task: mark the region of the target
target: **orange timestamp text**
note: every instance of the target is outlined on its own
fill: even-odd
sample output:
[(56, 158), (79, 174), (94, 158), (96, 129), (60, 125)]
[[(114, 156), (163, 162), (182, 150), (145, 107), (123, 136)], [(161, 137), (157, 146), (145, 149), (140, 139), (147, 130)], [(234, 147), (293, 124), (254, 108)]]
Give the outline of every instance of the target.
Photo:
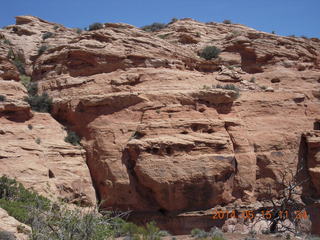
[(218, 210), (214, 209), (212, 213), (213, 215), (212, 217), (214, 220), (232, 218), (253, 219), (255, 218), (257, 214), (259, 214), (264, 218), (268, 220), (273, 219), (278, 216), (281, 219), (286, 219), (290, 216), (295, 219), (307, 219), (308, 217), (306, 210), (301, 210), (293, 211), (292, 213), (287, 210), (274, 212), (269, 210), (261, 211), (258, 212), (251, 210), (238, 211), (234, 210), (229, 211), (227, 210)]

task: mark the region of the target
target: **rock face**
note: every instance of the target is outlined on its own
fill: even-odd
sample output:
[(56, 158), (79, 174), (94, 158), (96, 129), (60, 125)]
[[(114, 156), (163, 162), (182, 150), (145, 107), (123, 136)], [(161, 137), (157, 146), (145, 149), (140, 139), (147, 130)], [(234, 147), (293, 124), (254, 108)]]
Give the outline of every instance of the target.
[(311, 178), (311, 182), (310, 183), (312, 187), (315, 191), (314, 193), (314, 197), (319, 198), (320, 196), (320, 188), (319, 184), (320, 174), (320, 132), (317, 128), (317, 130), (305, 134), (304, 137), (306, 138), (308, 158), (307, 159), (307, 167)]
[[(191, 19), (183, 19), (169, 25), (161, 31), (149, 33), (127, 24), (105, 24), (103, 29), (80, 33), (34, 17), (17, 17), (17, 25), (0, 30), (0, 34), (11, 41), (16, 51), (21, 51), (25, 59), (27, 72), (39, 85), (41, 92), (46, 92), (55, 100), (51, 114), (57, 121), (78, 133), (82, 138), (83, 151), (70, 146), (63, 142), (64, 132), (59, 124), (47, 114), (34, 114), (25, 103), (13, 103), (13, 118), (19, 107), (26, 116), (22, 122), (5, 117), (0, 118), (4, 139), (10, 139), (2, 147), (0, 161), (8, 163), (8, 158), (16, 160), (15, 167), (7, 164), (4, 172), (13, 171), (12, 175), (33, 186), (31, 179), (45, 183), (50, 182), (55, 189), (67, 182), (73, 194), (80, 188), (89, 200), (93, 193), (85, 166), (85, 161), (89, 168), (98, 199), (103, 201), (103, 207), (165, 215), (204, 209), (236, 202), (250, 203), (264, 199), (267, 190), (271, 185), (271, 196), (276, 198), (281, 182), (281, 172), (298, 169), (302, 134), (313, 129), (314, 122), (319, 118), (320, 40), (284, 37), (261, 32), (238, 24), (199, 23)], [(312, 150), (306, 159), (314, 187), (319, 191), (318, 159), (319, 145), (312, 143), (312, 137), (308, 137), (308, 142)], [(197, 56), (198, 51), (213, 43), (222, 50), (219, 58), (207, 61)], [(14, 81), (0, 86), (4, 94), (19, 86)], [(240, 92), (216, 87), (227, 82), (235, 84)], [(40, 167), (26, 169), (25, 161), (32, 161)], [(38, 54), (38, 47), (44, 44), (49, 46), (42, 54)], [(43, 33), (54, 32), (51, 37), (43, 39)], [(41, 135), (41, 144), (33, 143), (36, 137)], [(27, 130), (28, 123), (34, 125), (34, 130)], [(1, 109), (10, 108), (6, 101)], [(44, 191), (41, 183), (36, 190)], [(9, 110), (2, 110), (3, 114), (9, 115)], [(82, 187), (73, 185), (78, 182)]]
[[(47, 113), (36, 113), (32, 112), (29, 105), (24, 99), (28, 95), (25, 87), (20, 83), (13, 80), (6, 80), (0, 79), (0, 94), (2, 98), (0, 102), (0, 165), (1, 163), (0, 176), (5, 175), (16, 179), (27, 187), (31, 188), (41, 194), (54, 199), (61, 198), (71, 202), (87, 205), (95, 204), (95, 192), (93, 188), (89, 171), (86, 165), (85, 152), (81, 148), (72, 146), (64, 141), (66, 134), (65, 128), (55, 120)], [(19, 75), (15, 67), (13, 76)]]
[[(28, 234), (31, 230), (30, 227), (17, 221), (17, 220), (10, 216), (8, 214), (4, 209), (0, 208), (0, 232), (5, 231), (6, 231), (15, 235), (17, 240), (25, 240), (29, 239)], [(8, 238), (4, 238), (2, 239), (6, 239)]]

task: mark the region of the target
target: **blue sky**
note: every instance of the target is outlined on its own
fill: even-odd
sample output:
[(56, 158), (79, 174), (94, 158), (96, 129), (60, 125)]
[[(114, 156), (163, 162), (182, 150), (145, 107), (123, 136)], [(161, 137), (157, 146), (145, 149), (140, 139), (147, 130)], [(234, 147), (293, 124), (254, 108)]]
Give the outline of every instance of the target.
[(68, 27), (78, 27), (83, 28), (94, 22), (125, 22), (139, 27), (154, 22), (162, 22), (167, 23), (174, 17), (179, 18), (190, 17), (203, 22), (210, 22), (208, 21), (220, 22), (225, 19), (229, 19), (233, 22), (240, 23), (259, 30), (269, 32), (274, 31), (278, 34), (287, 36), (293, 34), (297, 36), (317, 37), (320, 38), (320, 0), (161, 0), (157, 1), (151, 0), (63, 0), (54, 0), (50, 1), (40, 0), (2, 0), (0, 12), (0, 27), (15, 23), (14, 17), (20, 15), (34, 15), (49, 21), (60, 23)]

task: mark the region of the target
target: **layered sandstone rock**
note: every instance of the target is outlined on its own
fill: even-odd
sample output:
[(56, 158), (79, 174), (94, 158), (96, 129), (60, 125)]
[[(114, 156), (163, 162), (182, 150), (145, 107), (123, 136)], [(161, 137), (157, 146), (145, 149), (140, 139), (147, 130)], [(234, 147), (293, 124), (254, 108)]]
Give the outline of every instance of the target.
[[(235, 202), (249, 203), (264, 199), (271, 185), (271, 197), (276, 197), (281, 184), (281, 172), (296, 171), (299, 164), (298, 154), (301, 150), (301, 134), (313, 129), (314, 121), (319, 118), (320, 40), (277, 36), (273, 34), (265, 33), (237, 24), (200, 23), (190, 19), (180, 20), (155, 33), (147, 33), (128, 24), (105, 24), (103, 29), (78, 34), (71, 30), (33, 17), (17, 17), (17, 25), (8, 27), (0, 32), (24, 53), (29, 74), (39, 83), (40, 92), (48, 92), (54, 99), (52, 116), (57, 120), (83, 137), (82, 144), (86, 152), (64, 144), (63, 139), (65, 134), (60, 125), (47, 114), (36, 114), (22, 123), (2, 117), (4, 132), (14, 142), (21, 137), (32, 141), (41, 135), (41, 145), (22, 142), (5, 145), (3, 155), (18, 161), (17, 167), (7, 166), (6, 171), (17, 170), (16, 176), (27, 182), (31, 171), (33, 176), (40, 175), (41, 183), (51, 182), (57, 189), (61, 182), (68, 182), (70, 189), (78, 189), (73, 183), (83, 177), (87, 196), (91, 197), (88, 176), (84, 169), (85, 156), (99, 200), (103, 200), (103, 207), (125, 210), (149, 211), (155, 214), (165, 215), (194, 210), (202, 210)], [(220, 58), (208, 61), (198, 57), (197, 53), (207, 45), (215, 45), (222, 50)], [(239, 99), (236, 91), (216, 88), (217, 84), (223, 85), (227, 82), (232, 82), (240, 89)], [(24, 160), (26, 155), (39, 165), (39, 170), (30, 169), (26, 172)], [(319, 178), (316, 166), (309, 166), (314, 185), (319, 188)], [(43, 42), (52, 45), (42, 54), (38, 56), (37, 49)], [(43, 40), (42, 35), (49, 31), (55, 32), (53, 37)], [(25, 127), (30, 123), (36, 127), (31, 131)], [(26, 153), (21, 150), (22, 146), (30, 150)], [(19, 45), (19, 42), (27, 42), (26, 46)], [(43, 158), (51, 159), (44, 164)], [(51, 123), (44, 129), (45, 123)], [(43, 184), (38, 190), (43, 191)]]
[(93, 189), (89, 172), (86, 165), (85, 154), (83, 150), (63, 141), (66, 135), (65, 129), (48, 114), (42, 113), (33, 113), (24, 98), (27, 96), (26, 91), (22, 84), (14, 81), (8, 81), (0, 80), (0, 95), (4, 96), (5, 100), (0, 102), (0, 137), (1, 141), (0, 152), (0, 161), (1, 165), (0, 174), (15, 178), (29, 188), (31, 188), (41, 194), (54, 199), (61, 198), (71, 202), (75, 202), (87, 205), (91, 205), (95, 203), (95, 193)]
[(314, 197), (320, 198), (320, 188), (319, 184), (320, 176), (320, 132), (319, 130), (315, 130), (315, 131), (307, 133), (305, 135), (307, 146), (307, 168), (309, 172), (311, 179), (311, 184), (312, 186), (315, 190)]

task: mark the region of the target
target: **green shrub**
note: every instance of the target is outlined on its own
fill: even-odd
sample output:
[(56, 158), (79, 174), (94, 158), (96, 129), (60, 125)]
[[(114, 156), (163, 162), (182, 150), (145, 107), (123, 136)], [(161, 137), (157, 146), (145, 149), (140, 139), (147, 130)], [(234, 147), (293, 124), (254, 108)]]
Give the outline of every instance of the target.
[(59, 27), (59, 25), (56, 25), (52, 28), (55, 30), (57, 30)]
[(20, 74), (20, 81), (26, 88), (26, 90), (31, 81), (31, 77), (27, 76), (22, 74), (21, 76)]
[(15, 54), (12, 48), (10, 48), (7, 55), (7, 58), (12, 60), (13, 59), (14, 59)]
[(145, 228), (140, 228), (140, 233), (142, 237), (143, 240), (160, 240), (161, 238), (169, 235), (166, 231), (162, 231), (157, 227), (155, 222), (149, 222), (151, 223), (147, 223)]
[(47, 32), (43, 34), (42, 37), (43, 40), (50, 38), (54, 36), (54, 33), (50, 32)]
[(214, 46), (208, 46), (206, 47), (200, 51), (199, 56), (207, 60), (210, 60), (214, 58), (217, 58), (221, 51), (220, 49)]
[(256, 78), (255, 77), (251, 77), (250, 81), (251, 83), (255, 83), (256, 82)]
[(320, 237), (316, 236), (310, 236), (306, 238), (308, 239), (306, 240), (320, 240)]
[(236, 86), (234, 84), (230, 84), (222, 85), (218, 84), (214, 87), (217, 88), (228, 90), (231, 90), (236, 92), (236, 97), (238, 98), (240, 95), (240, 89)]
[(3, 42), (4, 43), (8, 45), (12, 45), (11, 41), (7, 39), (4, 39)]
[(0, 95), (0, 102), (2, 102), (6, 101), (6, 96), (2, 95)]
[(41, 139), (40, 138), (36, 138), (35, 141), (38, 145), (39, 144), (41, 143)]
[(18, 233), (22, 233), (27, 235), (30, 234), (30, 230), (28, 229), (24, 226), (20, 224), (20, 225), (17, 226), (17, 231)]
[(13, 179), (11, 179), (6, 176), (2, 176), (0, 179), (0, 207), (6, 210), (10, 216), (14, 217), (19, 221), (23, 223), (28, 224), (30, 219), (28, 215), (29, 207), (36, 207), (40, 209), (47, 209), (49, 205), (49, 200), (35, 193), (24, 188), (24, 186)]
[(76, 33), (81, 34), (82, 33), (82, 29), (78, 28), (76, 28), (74, 29)]
[(90, 25), (89, 26), (89, 31), (97, 30), (100, 29), (101, 29), (105, 26), (101, 23), (98, 22), (94, 23)]
[(47, 93), (42, 93), (42, 95), (38, 95), (38, 84), (35, 82), (30, 82), (31, 79), (24, 78), (25, 80), (26, 88), (28, 92), (28, 97), (25, 98), (25, 101), (28, 102), (32, 110), (39, 112), (50, 112), (52, 107), (52, 103), (53, 103), (51, 96), (50, 98)]
[(29, 82), (26, 86), (27, 91), (29, 96), (36, 96), (38, 93), (38, 86), (37, 82)]
[(48, 48), (48, 46), (46, 45), (41, 45), (38, 50), (38, 55), (42, 55)]
[(192, 230), (190, 235), (196, 239), (205, 239), (218, 240), (222, 240), (226, 239), (224, 238), (222, 233), (218, 228), (214, 227), (208, 232), (207, 232), (203, 230), (197, 228)]
[[(25, 223), (31, 227), (30, 239), (35, 240), (45, 240), (49, 239), (54, 240), (98, 240), (113, 239), (116, 237), (124, 237), (125, 239), (148, 240), (160, 240), (162, 236), (167, 236), (168, 233), (159, 229), (154, 222), (148, 223), (145, 228), (125, 221), (117, 216), (112, 217), (110, 212), (103, 212), (101, 215), (96, 208), (92, 209), (87, 208), (83, 209), (77, 208), (72, 209), (62, 202), (52, 202), (45, 198), (25, 189), (23, 185), (10, 178), (4, 176), (0, 178), (0, 207), (4, 208), (9, 214), (21, 222)], [(0, 231), (0, 239), (5, 239), (6, 234)], [(19, 227), (18, 231), (23, 232), (27, 231), (24, 227)]]
[(175, 18), (172, 18), (169, 24), (172, 24), (178, 21), (178, 19), (174, 17)]
[(28, 124), (28, 129), (31, 130), (33, 129), (33, 126), (30, 124)]
[(153, 32), (158, 31), (167, 27), (167, 25), (163, 23), (159, 23), (158, 22), (154, 23), (150, 25), (143, 26), (141, 29), (147, 32)]
[(75, 145), (80, 145), (80, 141), (81, 139), (75, 132), (71, 131), (67, 131), (67, 135), (64, 140), (66, 140), (64, 141), (73, 144), (71, 145), (77, 146)]
[(170, 33), (166, 33), (168, 34), (164, 34), (158, 35), (159, 38), (164, 39), (166, 39), (169, 35), (170, 37)]
[(36, 208), (31, 209), (30, 214), (31, 219), (32, 239), (41, 240), (45, 240), (49, 239), (54, 240), (101, 240), (109, 239), (113, 237), (113, 231), (112, 227), (113, 219), (109, 214), (100, 215), (96, 209), (76, 209), (72, 210), (67, 206), (59, 202), (51, 204), (50, 209), (46, 211)]
[(14, 65), (16, 66), (19, 72), (19, 73), (24, 74), (25, 74), (25, 65), (23, 61), (21, 59), (17, 58), (13, 60)]
[(52, 107), (52, 98), (49, 97), (47, 93), (43, 93), (42, 95), (31, 95), (26, 98), (26, 100), (29, 104), (30, 105), (32, 110), (39, 112), (50, 112)]
[(17, 239), (13, 233), (12, 232), (4, 231), (0, 231), (0, 240), (15, 240)]
[(11, 60), (12, 62), (16, 67), (21, 74), (25, 74), (25, 64), (22, 56), (18, 54), (15, 53), (12, 48), (10, 48), (7, 55), (7, 58)]
[(191, 236), (197, 239), (200, 238), (205, 238), (207, 237), (207, 233), (203, 230), (196, 228), (194, 229), (192, 229), (191, 234)]
[(224, 20), (223, 23), (226, 24), (232, 24), (231, 20)]

